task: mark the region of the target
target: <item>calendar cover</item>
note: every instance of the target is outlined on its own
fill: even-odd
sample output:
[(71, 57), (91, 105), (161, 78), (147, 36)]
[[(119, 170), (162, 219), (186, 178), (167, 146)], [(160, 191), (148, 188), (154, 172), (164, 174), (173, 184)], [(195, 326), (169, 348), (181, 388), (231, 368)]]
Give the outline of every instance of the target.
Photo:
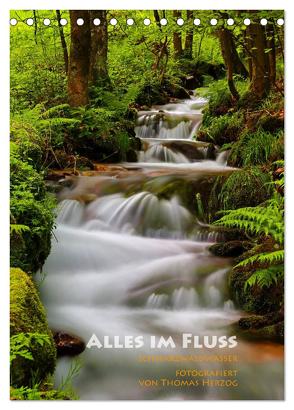
[(10, 17), (10, 112), (11, 131), (10, 154), (11, 191), (10, 217), (11, 247), (10, 325), (11, 400), (284, 400), (284, 11), (277, 10), (11, 10)]

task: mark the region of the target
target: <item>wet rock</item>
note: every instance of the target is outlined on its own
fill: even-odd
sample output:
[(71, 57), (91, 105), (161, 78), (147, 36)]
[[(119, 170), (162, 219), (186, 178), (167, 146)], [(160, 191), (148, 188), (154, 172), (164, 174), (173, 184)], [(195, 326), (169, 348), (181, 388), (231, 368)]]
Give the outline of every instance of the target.
[(233, 241), (217, 243), (211, 246), (210, 246), (209, 250), (212, 254), (216, 256), (227, 257), (235, 257), (239, 256), (253, 247), (251, 243), (246, 241), (235, 240)]
[(169, 148), (175, 152), (179, 152), (186, 156), (188, 159), (193, 160), (200, 160), (205, 158), (205, 155), (203, 151), (194, 145), (193, 144), (185, 143), (177, 141), (171, 141), (173, 142), (164, 143), (163, 145)]
[(215, 160), (216, 158), (216, 148), (214, 144), (210, 143), (208, 146), (206, 154), (206, 158), (209, 159)]
[(133, 149), (129, 149), (126, 154), (126, 160), (129, 162), (137, 162), (137, 158), (138, 159), (136, 151)]
[(55, 332), (54, 335), (54, 340), (56, 347), (58, 356), (74, 356), (79, 354), (83, 352), (84, 351), (86, 346), (83, 340), (77, 336), (74, 336), (66, 333), (60, 332)]
[(255, 315), (244, 317), (239, 320), (238, 325), (242, 332), (242, 335), (253, 338), (274, 340), (282, 342), (284, 337), (284, 313), (282, 308), (281, 310), (265, 315)]

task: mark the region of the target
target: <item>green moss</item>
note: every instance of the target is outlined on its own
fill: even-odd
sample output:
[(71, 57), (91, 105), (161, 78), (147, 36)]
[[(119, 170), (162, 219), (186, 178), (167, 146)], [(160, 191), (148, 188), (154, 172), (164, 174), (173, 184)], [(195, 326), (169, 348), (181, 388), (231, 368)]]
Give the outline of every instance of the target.
[(252, 167), (246, 168), (234, 172), (228, 176), (217, 178), (211, 192), (209, 204), (211, 214), (215, 214), (218, 210), (239, 209), (237, 208), (256, 206), (261, 203), (270, 198), (273, 188), (272, 188), (270, 175), (264, 172), (257, 167)]
[(41, 303), (38, 293), (33, 282), (29, 276), (20, 269), (12, 268), (10, 272), (10, 331), (11, 337), (20, 333), (36, 333), (48, 335), (51, 343), (42, 345), (33, 343), (29, 347), (32, 353), (34, 360), (29, 360), (19, 357), (12, 362), (11, 371), (11, 375), (12, 385), (16, 387), (25, 386), (31, 386), (35, 380), (41, 381), (54, 372), (56, 361), (56, 351), (51, 331), (49, 330), (44, 308)]

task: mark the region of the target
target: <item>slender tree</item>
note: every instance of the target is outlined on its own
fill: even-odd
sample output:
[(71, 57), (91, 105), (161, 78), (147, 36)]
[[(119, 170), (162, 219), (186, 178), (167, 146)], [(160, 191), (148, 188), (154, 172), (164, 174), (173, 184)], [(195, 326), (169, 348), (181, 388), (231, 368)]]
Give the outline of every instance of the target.
[[(173, 34), (174, 55), (175, 59), (177, 59), (182, 58), (183, 54), (182, 41), (182, 37), (180, 32), (181, 31), (176, 29)], [(173, 10), (173, 16), (175, 20), (182, 17), (181, 15), (181, 11), (175, 10)]]
[(275, 36), (274, 23), (271, 21), (269, 21), (266, 27), (266, 48), (267, 46), (266, 54), (268, 54), (269, 74), (269, 79), (271, 86), (275, 85), (276, 79), (276, 53), (275, 40)]
[(228, 86), (233, 97), (237, 100), (239, 99), (239, 95), (234, 83), (233, 75), (234, 73), (234, 65), (233, 54), (234, 56), (233, 44), (231, 34), (229, 30), (224, 27), (218, 30), (222, 54), (227, 71), (227, 76)]
[(193, 11), (191, 10), (187, 10), (186, 15), (187, 25), (188, 23), (188, 29), (186, 33), (185, 42), (184, 54), (186, 58), (191, 59), (192, 59), (193, 47)]
[[(82, 106), (88, 104), (88, 89), (89, 73), (90, 59), (91, 41), (90, 18), (89, 11), (85, 10), (70, 10), (71, 32), (71, 38), (70, 57), (68, 75), (68, 92), (69, 104), (72, 106)], [(84, 22), (83, 25), (77, 25), (77, 18), (82, 18)]]
[(61, 14), (59, 10), (56, 10), (56, 14), (59, 30), (60, 39), (63, 52), (64, 60), (64, 65), (66, 74), (68, 73), (69, 59), (67, 46), (65, 38), (64, 33), (63, 27), (61, 23)]

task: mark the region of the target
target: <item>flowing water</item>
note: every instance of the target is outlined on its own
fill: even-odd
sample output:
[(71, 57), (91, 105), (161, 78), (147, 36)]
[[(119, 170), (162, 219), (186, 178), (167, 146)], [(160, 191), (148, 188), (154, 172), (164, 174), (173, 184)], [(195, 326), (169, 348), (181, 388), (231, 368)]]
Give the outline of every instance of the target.
[[(196, 218), (175, 193), (168, 198), (158, 195), (161, 188), (176, 181), (197, 184), (204, 179), (235, 171), (226, 166), (226, 153), (217, 154), (215, 159), (208, 158), (208, 144), (193, 141), (192, 137), (200, 124), (205, 100), (195, 97), (189, 100), (154, 108), (150, 111), (139, 113), (136, 134), (142, 141), (143, 148), (139, 155), (139, 163), (127, 163), (94, 176), (77, 177), (61, 194), (51, 252), (44, 267), (46, 277), (40, 289), (51, 328), (80, 336), (86, 343), (94, 333), (101, 342), (106, 335), (111, 342), (124, 343), (124, 337), (142, 337), (145, 343), (141, 348), (87, 348), (79, 357), (83, 365), (73, 384), (81, 399), (281, 399), (283, 395), (283, 359), (282, 348), (279, 344), (245, 341), (237, 334), (238, 346), (233, 348), (215, 348), (216, 337), (235, 335), (234, 325), (241, 315), (230, 299), (227, 288), (227, 274), (230, 267), (230, 259), (214, 257), (207, 248), (219, 237)], [(180, 369), (203, 371), (231, 370), (234, 376), (194, 377), (179, 376), (176, 372)], [(68, 372), (75, 359), (59, 358), (55, 379), (57, 386)], [(202, 345), (206, 336), (206, 347), (182, 347), (182, 336), (187, 333), (198, 336)], [(151, 348), (150, 336), (172, 338), (176, 346)], [(225, 380), (226, 385), (210, 386), (211, 380)], [(193, 379), (194, 385), (179, 387), (179, 382)]]

